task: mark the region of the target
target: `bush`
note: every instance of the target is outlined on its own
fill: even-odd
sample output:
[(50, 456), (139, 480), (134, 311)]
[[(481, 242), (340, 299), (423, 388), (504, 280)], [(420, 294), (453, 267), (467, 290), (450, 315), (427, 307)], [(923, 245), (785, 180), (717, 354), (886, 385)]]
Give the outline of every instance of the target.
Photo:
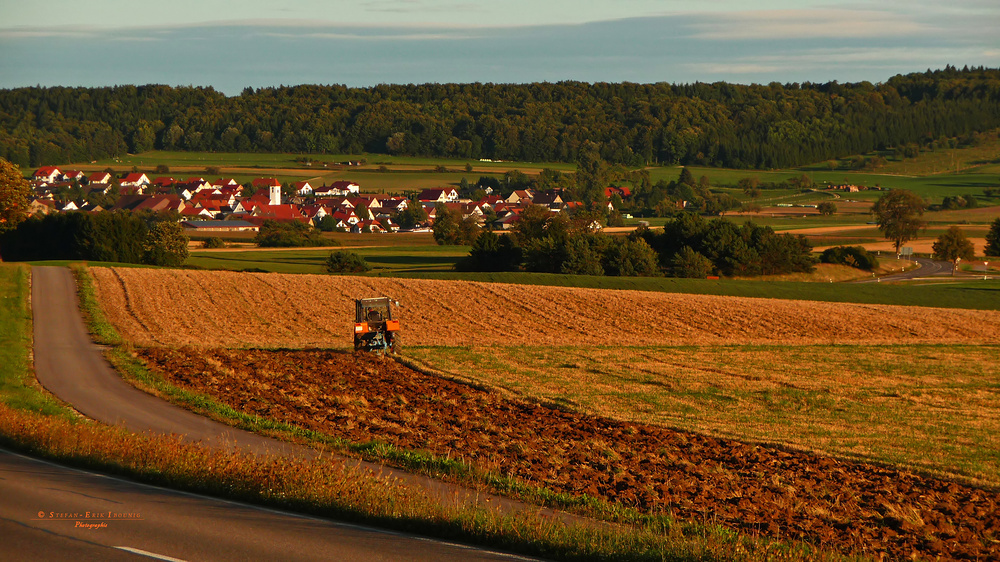
[(878, 261), (876, 255), (859, 246), (838, 246), (824, 250), (821, 255), (820, 261), (824, 263), (847, 265), (861, 269), (870, 271), (878, 268)]
[(708, 258), (694, 250), (689, 246), (684, 246), (679, 252), (674, 255), (672, 262), (672, 269), (674, 277), (689, 278), (705, 278), (713, 271), (713, 264)]
[(339, 230), (337, 226), (338, 221), (331, 215), (326, 215), (321, 218), (316, 225), (317, 229), (323, 232), (331, 232)]
[(206, 249), (212, 249), (225, 248), (226, 246), (225, 242), (221, 238), (215, 237), (211, 237), (203, 241), (202, 247)]
[(837, 211), (837, 206), (833, 202), (825, 201), (818, 204), (817, 207), (819, 214), (823, 216), (829, 216), (834, 215)]
[(519, 271), (522, 258), (522, 251), (513, 241), (509, 235), (500, 236), (489, 230), (481, 234), (472, 245), (469, 255), (457, 262), (455, 268), (460, 271)]
[(321, 237), (319, 233), (306, 224), (298, 221), (282, 222), (267, 220), (263, 224), (254, 240), (259, 247), (304, 247), (325, 246), (329, 243)]
[(160, 266), (173, 267), (180, 266), (188, 256), (188, 237), (184, 235), (180, 224), (173, 222), (158, 222), (150, 228), (143, 247), (143, 263)]
[(634, 239), (617, 237), (612, 237), (603, 254), (602, 264), (606, 274), (613, 276), (654, 276), (659, 274), (658, 258), (656, 253), (645, 240), (638, 238)]
[(326, 267), (328, 272), (333, 273), (363, 273), (371, 270), (372, 268), (363, 257), (353, 252), (341, 250), (330, 254), (326, 261)]

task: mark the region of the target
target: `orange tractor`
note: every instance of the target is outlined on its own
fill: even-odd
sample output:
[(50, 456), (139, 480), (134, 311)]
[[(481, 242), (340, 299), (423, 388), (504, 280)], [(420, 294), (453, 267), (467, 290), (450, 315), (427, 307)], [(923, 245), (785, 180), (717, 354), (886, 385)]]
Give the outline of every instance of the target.
[(354, 346), (355, 350), (373, 351), (378, 353), (395, 352), (398, 347), (400, 326), (399, 320), (392, 320), (391, 300), (387, 297), (377, 298), (356, 299), (356, 319), (354, 333)]

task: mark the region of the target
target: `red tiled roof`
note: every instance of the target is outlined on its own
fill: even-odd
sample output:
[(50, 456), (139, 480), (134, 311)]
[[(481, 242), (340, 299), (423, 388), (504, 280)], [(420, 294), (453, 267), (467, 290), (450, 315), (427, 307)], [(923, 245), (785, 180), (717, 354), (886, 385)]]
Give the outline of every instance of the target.
[(253, 180), (252, 185), (255, 187), (266, 187), (279, 186), (282, 184), (275, 178), (258, 178)]

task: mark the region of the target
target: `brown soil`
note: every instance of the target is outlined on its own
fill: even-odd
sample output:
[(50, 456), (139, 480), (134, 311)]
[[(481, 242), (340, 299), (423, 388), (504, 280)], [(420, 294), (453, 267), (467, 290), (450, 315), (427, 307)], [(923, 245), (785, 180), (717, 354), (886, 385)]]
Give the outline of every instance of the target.
[(407, 345), (694, 345), (753, 344), (1000, 343), (1000, 312), (681, 294), (431, 280), (318, 275), (296, 275), (126, 268), (92, 268), (97, 297), (108, 319), (125, 339), (140, 345), (248, 347), (350, 347), (355, 298), (387, 295), (401, 303), (397, 310)]
[(698, 435), (654, 426), (620, 422), (526, 403), (411, 370), (389, 359), (326, 351), (288, 351), (148, 348), (138, 351), (148, 364), (177, 386), (212, 395), (235, 408), (359, 442), (378, 441), (459, 459), (563, 493), (592, 495), (650, 512), (665, 512), (681, 519), (715, 523), (747, 532), (809, 541), (857, 553), (885, 554), (898, 559), (913, 557), (975, 560), (1000, 559), (1000, 493), (884, 468)]

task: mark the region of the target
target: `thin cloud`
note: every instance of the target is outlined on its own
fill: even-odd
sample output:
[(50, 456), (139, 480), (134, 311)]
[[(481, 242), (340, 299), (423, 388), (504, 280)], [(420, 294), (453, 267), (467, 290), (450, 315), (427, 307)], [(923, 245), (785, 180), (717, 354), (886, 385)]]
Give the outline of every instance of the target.
[(710, 40), (828, 39), (842, 38), (846, 39), (900, 37), (929, 32), (932, 27), (903, 17), (899, 14), (879, 11), (854, 11), (830, 9), (811, 10), (763, 10), (711, 15), (712, 20), (688, 24), (693, 31), (692, 38)]
[(709, 63), (711, 64), (687, 65), (690, 69), (695, 70), (703, 69), (709, 73), (714, 74), (750, 74), (769, 73), (776, 72), (782, 69), (782, 66), (774, 65), (766, 65), (758, 63)]
[(378, 33), (366, 34), (343, 32), (280, 33), (275, 32), (264, 32), (261, 36), (286, 39), (346, 40), (365, 41), (449, 41), (475, 39), (472, 35), (461, 33), (404, 33), (394, 34)]
[(685, 68), (691, 71), (704, 71), (718, 75), (753, 74), (770, 74), (782, 72), (814, 71), (818, 68), (912, 68), (924, 66), (936, 67), (951, 64), (995, 59), (1000, 51), (960, 47), (936, 47), (932, 48), (912, 47), (870, 48), (853, 48), (820, 49), (786, 54), (775, 54), (743, 57), (723, 63), (704, 62), (684, 64)]

